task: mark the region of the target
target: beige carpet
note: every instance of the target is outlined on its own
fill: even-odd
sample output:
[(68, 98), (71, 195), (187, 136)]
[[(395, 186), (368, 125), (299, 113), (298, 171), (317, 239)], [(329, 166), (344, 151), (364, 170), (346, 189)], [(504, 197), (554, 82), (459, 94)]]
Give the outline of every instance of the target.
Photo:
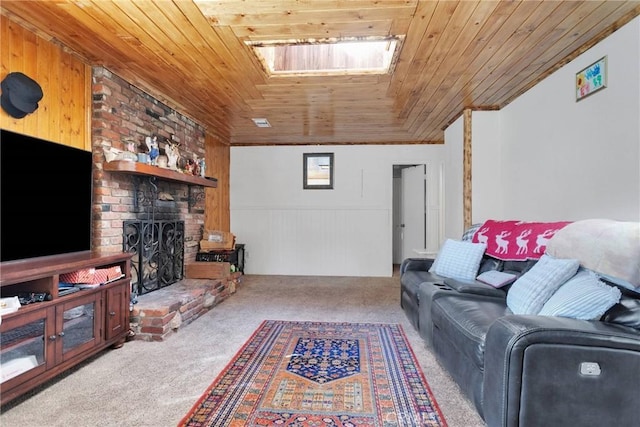
[(33, 392), (5, 406), (0, 421), (1, 427), (86, 426), (175, 426), (207, 388), (264, 319), (287, 320), (370, 322), (401, 323), (445, 418), (451, 427), (472, 427), (484, 425), (469, 402), (462, 397), (457, 387), (440, 367), (406, 318), (399, 304), (399, 277), (383, 278), (269, 276), (249, 276), (243, 277), (236, 293), (194, 322), (183, 327), (164, 342), (131, 341), (118, 350), (108, 350)]

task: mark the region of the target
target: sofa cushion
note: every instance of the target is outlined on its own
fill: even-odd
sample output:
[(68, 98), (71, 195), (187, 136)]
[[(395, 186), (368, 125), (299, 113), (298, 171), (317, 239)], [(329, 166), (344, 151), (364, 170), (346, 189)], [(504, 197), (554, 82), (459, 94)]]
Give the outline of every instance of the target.
[(406, 292), (411, 298), (416, 299), (419, 288), (424, 283), (443, 283), (444, 278), (426, 271), (408, 270), (401, 277), (401, 281), (403, 292)]
[(475, 296), (467, 294), (463, 295), (442, 296), (432, 302), (432, 320), (434, 329), (433, 334), (442, 334), (442, 338), (456, 348), (450, 353), (450, 357), (456, 357), (454, 352), (461, 352), (482, 371), (484, 363), (485, 338), (490, 327), (497, 319), (510, 313), (503, 300), (495, 298)]
[(614, 323), (630, 327), (635, 329), (640, 330), (640, 293), (632, 291), (628, 289), (618, 287), (622, 294), (619, 302), (615, 304), (602, 316), (601, 320), (605, 322)]
[(464, 231), (461, 239), (462, 241), (466, 241), (471, 242), (473, 239), (473, 237), (482, 224), (483, 223), (478, 223), (471, 225), (468, 229)]
[(401, 263), (399, 272), (401, 276), (407, 271), (413, 270), (422, 271), (427, 271), (432, 265), (434, 260), (430, 258), (406, 258)]
[(451, 239), (447, 239), (438, 254), (432, 266), (429, 271), (440, 276), (465, 280), (474, 280), (477, 274), (480, 263), (487, 246), (483, 244), (458, 241)]
[(540, 259), (532, 268), (515, 281), (509, 290), (507, 296), (507, 304), (514, 314), (537, 314), (545, 303), (562, 284), (575, 275), (579, 267), (579, 261), (574, 259), (556, 259), (545, 254)]
[(503, 261), (497, 259), (486, 255), (486, 252), (482, 259), (479, 267), (478, 274), (488, 271), (495, 270), (501, 270), (503, 266)]
[(417, 298), (420, 303), (418, 310), (418, 326), (417, 330), (428, 346), (431, 347), (433, 343), (432, 335), (433, 327), (431, 315), (431, 310), (434, 300), (442, 297), (446, 297), (450, 294), (454, 294), (457, 292), (448, 286), (442, 283), (425, 283), (419, 288)]
[(600, 281), (593, 273), (586, 271), (579, 271), (575, 276), (570, 279), (557, 290), (544, 305), (538, 314), (542, 315), (568, 317), (585, 320), (590, 320), (599, 319), (606, 311), (620, 300), (621, 293), (617, 288), (609, 286)]
[(532, 260), (520, 261), (504, 261), (501, 266), (500, 271), (513, 274), (520, 276), (525, 273), (533, 267), (539, 260), (533, 259)]
[(446, 278), (443, 283), (450, 288), (461, 294), (471, 294), (487, 296), (498, 297), (504, 299), (506, 298), (506, 293), (504, 290), (496, 288), (476, 280), (472, 281), (464, 281), (450, 278)]

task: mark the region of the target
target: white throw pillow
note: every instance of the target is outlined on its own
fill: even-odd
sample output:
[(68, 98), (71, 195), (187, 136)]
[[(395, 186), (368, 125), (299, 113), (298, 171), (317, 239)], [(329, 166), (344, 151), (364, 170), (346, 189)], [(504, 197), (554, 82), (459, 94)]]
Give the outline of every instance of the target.
[(486, 250), (486, 244), (466, 242), (449, 239), (445, 241), (429, 271), (437, 275), (444, 277), (462, 280), (474, 280), (477, 274), (481, 260)]
[(545, 254), (540, 259), (534, 266), (520, 277), (511, 287), (507, 295), (507, 305), (514, 314), (537, 314), (550, 297), (554, 294), (559, 287), (576, 274), (579, 267), (579, 261), (575, 259), (557, 259)]
[(515, 281), (517, 277), (515, 274), (506, 273), (495, 270), (492, 270), (482, 273), (475, 279), (481, 282), (487, 284), (496, 288), (500, 288)]
[(620, 300), (621, 296), (620, 290), (614, 287), (605, 284), (597, 278), (595, 274), (587, 271), (580, 271), (559, 288), (544, 305), (538, 314), (542, 315), (568, 317), (577, 319), (588, 320), (599, 319), (606, 311)]

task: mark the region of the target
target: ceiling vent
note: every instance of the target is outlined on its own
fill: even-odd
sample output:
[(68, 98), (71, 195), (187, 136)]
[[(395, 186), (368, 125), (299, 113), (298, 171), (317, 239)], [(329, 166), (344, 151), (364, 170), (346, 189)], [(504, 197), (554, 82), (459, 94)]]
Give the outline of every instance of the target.
[(271, 126), (267, 119), (265, 118), (253, 118), (252, 120), (255, 124), (257, 127), (264, 128), (270, 128)]

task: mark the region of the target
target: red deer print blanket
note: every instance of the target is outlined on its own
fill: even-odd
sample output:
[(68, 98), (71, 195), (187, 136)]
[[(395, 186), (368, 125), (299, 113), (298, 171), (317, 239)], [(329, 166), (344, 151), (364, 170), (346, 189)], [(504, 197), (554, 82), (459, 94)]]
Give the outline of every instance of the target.
[(517, 261), (531, 259), (538, 259), (544, 254), (547, 243), (557, 231), (571, 222), (526, 222), (511, 220), (505, 221), (487, 220), (474, 234), (472, 241), (478, 243), (484, 243), (487, 247), (486, 254), (504, 261)]

